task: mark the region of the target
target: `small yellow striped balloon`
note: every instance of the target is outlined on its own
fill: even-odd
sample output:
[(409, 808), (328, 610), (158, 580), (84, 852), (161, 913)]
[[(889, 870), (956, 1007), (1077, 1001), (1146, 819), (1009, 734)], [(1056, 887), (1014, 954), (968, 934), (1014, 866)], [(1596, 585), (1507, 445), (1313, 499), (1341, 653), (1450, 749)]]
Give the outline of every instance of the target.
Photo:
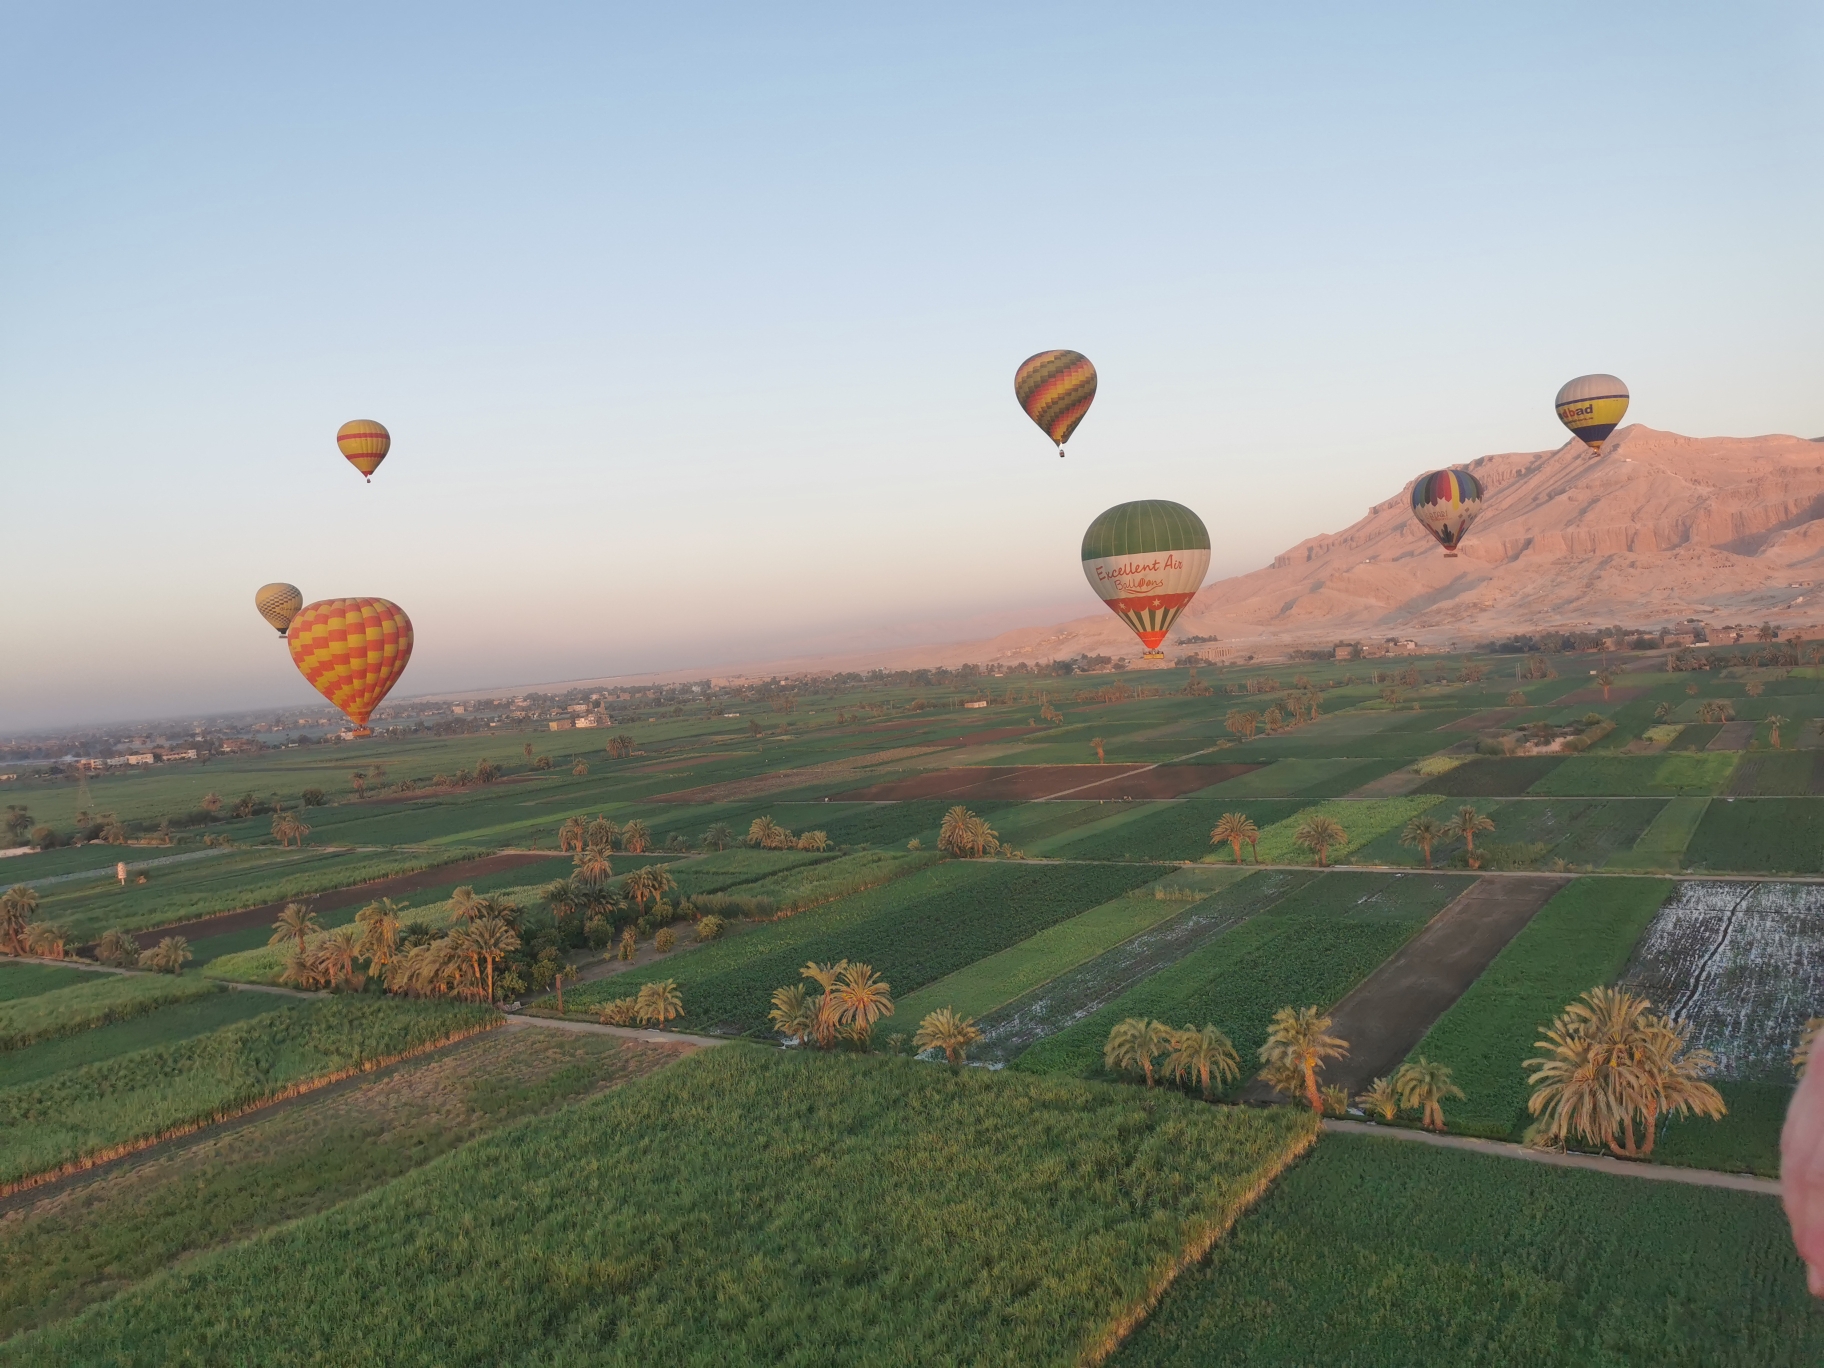
[(390, 448), (390, 435), (384, 425), (372, 420), (353, 420), (343, 424), (337, 431), (337, 445), (347, 460), (369, 479), (387, 455)]
[(254, 597), (255, 606), (260, 615), (282, 635), (286, 633), (290, 623), (304, 604), (300, 589), (287, 583), (275, 582), (264, 585), (257, 590)]

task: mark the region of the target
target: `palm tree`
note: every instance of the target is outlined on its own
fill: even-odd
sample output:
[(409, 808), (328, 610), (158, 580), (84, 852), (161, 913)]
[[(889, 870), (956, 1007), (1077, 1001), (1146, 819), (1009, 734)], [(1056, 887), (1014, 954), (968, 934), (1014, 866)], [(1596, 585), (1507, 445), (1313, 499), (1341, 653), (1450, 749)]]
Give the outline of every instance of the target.
[(1374, 1079), (1368, 1089), (1357, 1096), (1356, 1101), (1366, 1111), (1377, 1114), (1385, 1121), (1392, 1121), (1397, 1117), (1401, 1104), (1394, 1081), (1386, 1077)]
[(1506, 697), (1505, 702), (1508, 707), (1527, 707), (1527, 698), (1521, 690), (1515, 688)]
[(1653, 715), (1656, 721), (1663, 723), (1669, 719), (1672, 713), (1672, 705), (1668, 702), (1662, 701), (1655, 706)]
[[(1650, 1002), (1618, 988), (1596, 987), (1565, 1009), (1535, 1045), (1548, 1053), (1525, 1062), (1534, 1091), (1527, 1107), (1540, 1121), (1533, 1131), (1534, 1143), (1562, 1145), (1573, 1132), (1590, 1143), (1604, 1144), (1619, 1158), (1646, 1158), (1653, 1149), (1659, 1117), (1695, 1113), (1715, 1120), (1727, 1113), (1720, 1093), (1702, 1078), (1716, 1066), (1708, 1050), (1686, 1050), (1686, 1024), (1654, 1013)], [(1635, 1139), (1636, 1122), (1644, 1127), (1640, 1142)]]
[(453, 890), (450, 901), (452, 909), (450, 919), (452, 923), (461, 922), (472, 922), (479, 914), (480, 907), (483, 900), (476, 894), (471, 886), (459, 886)]
[(635, 1014), (642, 1023), (663, 1030), (670, 1021), (684, 1014), (679, 987), (673, 979), (645, 983), (640, 987), (636, 1000)]
[(1105, 763), (1104, 754), (1105, 743), (1103, 738), (1099, 737), (1091, 738), (1090, 744), (1094, 750), (1097, 757), (1097, 764)]
[(847, 1027), (855, 1040), (865, 1046), (876, 1023), (894, 1012), (889, 985), (865, 963), (844, 964), (829, 992), (839, 1023)]
[(587, 883), (600, 885), (613, 875), (612, 864), (603, 846), (591, 844), (578, 850), (572, 861), (576, 870), (576, 877)]
[(102, 964), (117, 967), (129, 967), (137, 962), (139, 951), (136, 941), (123, 930), (114, 929), (105, 933), (98, 942), (96, 948), (96, 959)]
[(1346, 834), (1337, 822), (1325, 815), (1319, 814), (1306, 820), (1295, 833), (1295, 842), (1315, 852), (1319, 867), (1325, 867), (1327, 852), (1330, 848), (1344, 844), (1347, 839)]
[(1142, 1072), (1148, 1087), (1154, 1086), (1154, 1062), (1173, 1046), (1173, 1034), (1163, 1023), (1142, 1018), (1128, 1018), (1113, 1027), (1103, 1049), (1106, 1068), (1123, 1073)]
[(1188, 1025), (1172, 1035), (1166, 1066), (1175, 1079), (1186, 1081), (1196, 1078), (1206, 1101), (1212, 1096), (1212, 1076), (1219, 1085), (1240, 1077), (1240, 1062), (1229, 1038), (1215, 1026), (1207, 1025), (1200, 1029)]
[(955, 805), (945, 813), (940, 824), (939, 849), (956, 856), (965, 856), (970, 853), (969, 840), (969, 827), (975, 816), (963, 805)]
[(787, 833), (769, 815), (754, 818), (750, 825), (746, 839), (746, 845), (763, 849), (782, 849), (787, 841)]
[(506, 955), (520, 946), (520, 938), (502, 917), (486, 915), (477, 918), (468, 929), (469, 951), (486, 965), (487, 1000), (493, 1003), (495, 964)]
[(1240, 848), (1243, 843), (1258, 840), (1258, 829), (1243, 813), (1223, 813), (1210, 833), (1210, 844), (1217, 845), (1225, 841), (1232, 846), (1234, 864), (1241, 864)]
[(24, 929), (24, 940), (27, 953), (42, 958), (63, 959), (66, 934), (60, 927), (47, 923), (33, 923)]
[(733, 841), (733, 833), (726, 823), (716, 822), (702, 836), (702, 845), (704, 849), (725, 850)]
[(1781, 748), (1780, 728), (1789, 719), (1777, 714), (1769, 714), (1765, 720), (1769, 724), (1771, 733), (1770, 738), (1772, 747), (1777, 750)]
[(586, 844), (597, 846), (606, 851), (613, 851), (621, 840), (621, 830), (619, 824), (600, 815), (588, 823), (586, 834)]
[(168, 936), (161, 939), (157, 946), (142, 953), (139, 958), (139, 966), (174, 975), (181, 973), (184, 963), (194, 957), (188, 949), (186, 938), (179, 936)]
[(821, 852), (827, 850), (830, 844), (829, 836), (823, 831), (808, 831), (798, 836), (796, 844), (798, 850), (805, 851)]
[(559, 879), (547, 884), (541, 891), (541, 897), (550, 911), (554, 922), (561, 930), (565, 918), (580, 911), (584, 904), (584, 897), (577, 883), (569, 879)]
[(554, 974), (553, 979), (557, 1009), (561, 1015), (564, 1011), (563, 998), (563, 988), (566, 978), (574, 983), (580, 973), (580, 968), (574, 962), (563, 962)]
[(405, 904), (396, 904), (391, 898), (383, 898), (367, 904), (357, 915), (356, 920), (362, 932), (357, 954), (368, 962), (371, 973), (382, 973), (396, 956), (402, 921), (400, 914), (405, 908)]
[(334, 930), (315, 947), (313, 958), (318, 971), (332, 989), (346, 982), (352, 988), (358, 990), (364, 981), (356, 966), (360, 951), (360, 934), (353, 925), (345, 925)]
[(1814, 1017), (1807, 1019), (1802, 1028), (1799, 1040), (1791, 1057), (1791, 1062), (1798, 1077), (1802, 1079), (1808, 1067), (1821, 1028), (1824, 1028), (1824, 1017)]
[(36, 890), (24, 885), (15, 885), (0, 896), (0, 949), (6, 953), (16, 955), (25, 953), (24, 929), (35, 919), (40, 903)]
[(621, 842), (623, 849), (632, 854), (644, 853), (651, 848), (652, 841), (650, 830), (643, 821), (636, 819), (628, 822), (621, 832)]
[(1603, 698), (1606, 703), (1610, 698), (1610, 691), (1613, 681), (1613, 676), (1606, 668), (1595, 677), (1602, 690)]
[(1460, 837), (1465, 840), (1470, 868), (1479, 868), (1479, 860), (1475, 853), (1474, 840), (1476, 834), (1496, 830), (1492, 820), (1478, 811), (1473, 805), (1464, 804), (1453, 816), (1446, 825), (1446, 834), (1451, 837)]
[(1315, 1007), (1295, 1008), (1288, 1006), (1278, 1010), (1272, 1018), (1266, 1043), (1260, 1049), (1259, 1056), (1263, 1063), (1296, 1078), (1313, 1112), (1323, 1111), (1316, 1077), (1327, 1060), (1347, 1056), (1348, 1042), (1328, 1034), (1333, 1020)]
[(1407, 821), (1400, 837), (1402, 845), (1415, 846), (1421, 849), (1425, 867), (1429, 870), (1432, 866), (1432, 851), (1434, 844), (1448, 837), (1447, 826), (1438, 822), (1428, 814), (1420, 813)]
[(1463, 1099), (1466, 1095), (1453, 1083), (1451, 1070), (1447, 1066), (1433, 1062), (1421, 1055), (1402, 1065), (1391, 1080), (1402, 1106), (1422, 1110), (1422, 1127), (1440, 1132), (1446, 1129), (1442, 1103), (1450, 1098)]
[(214, 820), (222, 807), (223, 801), (218, 793), (211, 791), (202, 799), (201, 806), (208, 819)]
[(768, 1016), (776, 1031), (787, 1039), (802, 1042), (811, 1036), (817, 1017), (818, 1001), (811, 998), (804, 984), (795, 984), (775, 989), (771, 998), (772, 1006)]
[(840, 1024), (832, 994), (837, 977), (848, 967), (848, 961), (844, 960), (833, 964), (807, 963), (800, 971), (801, 977), (816, 983), (823, 992), (813, 1002), (813, 1019), (811, 1025), (811, 1034), (820, 1048), (828, 1048), (834, 1044)]
[(928, 1014), (923, 1018), (913, 1038), (914, 1049), (921, 1052), (930, 1049), (942, 1050), (948, 1063), (956, 1065), (966, 1062), (968, 1048), (980, 1040), (982, 1034), (972, 1018), (962, 1018), (950, 1007), (946, 1006)]
[(288, 940), (294, 941), (296, 952), (302, 954), (305, 947), (306, 938), (320, 929), (314, 913), (305, 903), (292, 902), (285, 906), (275, 924), (267, 945), (278, 945)]
[(1229, 712), (1225, 719), (1225, 726), (1232, 733), (1249, 740), (1254, 736), (1261, 721), (1260, 713), (1250, 710), (1236, 709)]
[(561, 825), (558, 832), (560, 853), (568, 852), (574, 847), (579, 853), (585, 845), (585, 824), (580, 816), (572, 816)]

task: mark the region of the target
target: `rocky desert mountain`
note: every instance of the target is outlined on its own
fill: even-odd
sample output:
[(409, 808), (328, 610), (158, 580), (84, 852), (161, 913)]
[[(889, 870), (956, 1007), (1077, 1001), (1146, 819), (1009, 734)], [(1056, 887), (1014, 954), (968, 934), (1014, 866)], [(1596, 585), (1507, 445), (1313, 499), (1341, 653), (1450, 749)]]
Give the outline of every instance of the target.
[[(1406, 490), (1395, 491), (1350, 527), (1302, 540), (1259, 571), (1207, 584), (1175, 627), (1166, 649), (1190, 636), (1216, 637), (1223, 654), (1395, 637), (1442, 647), (1548, 628), (1663, 628), (1692, 617), (1712, 624), (1773, 620), (1791, 629), (1824, 620), (1824, 441), (1777, 435), (1747, 438), (1689, 437), (1636, 425), (1618, 430), (1598, 457), (1577, 440), (1552, 451), (1491, 455), (1466, 463), (1488, 494), (1458, 558), (1448, 558), (1411, 516)], [(1137, 655), (1132, 637), (1112, 615), (1102, 614), (920, 653), (920, 662), (1041, 660), (1083, 652)]]

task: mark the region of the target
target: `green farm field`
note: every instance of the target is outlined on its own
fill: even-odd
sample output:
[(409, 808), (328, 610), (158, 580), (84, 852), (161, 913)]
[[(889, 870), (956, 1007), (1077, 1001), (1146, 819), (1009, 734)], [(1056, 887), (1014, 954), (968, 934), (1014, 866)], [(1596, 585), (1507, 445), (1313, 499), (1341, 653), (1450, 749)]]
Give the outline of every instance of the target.
[[(725, 1045), (542, 1119), (524, 1121), (366, 1195), (198, 1260), (74, 1317), (0, 1345), (0, 1362), (170, 1361), (500, 1364), (536, 1342), (544, 1355), (609, 1363), (768, 1361), (816, 1356), (877, 1364), (1071, 1362), (1111, 1337), (1187, 1256), (1201, 1253), (1313, 1134), (1312, 1120), (1295, 1112), (1214, 1109), (1168, 1095), (879, 1059), (813, 1058)], [(464, 1306), (461, 1315), (399, 1315), (399, 1307)]]

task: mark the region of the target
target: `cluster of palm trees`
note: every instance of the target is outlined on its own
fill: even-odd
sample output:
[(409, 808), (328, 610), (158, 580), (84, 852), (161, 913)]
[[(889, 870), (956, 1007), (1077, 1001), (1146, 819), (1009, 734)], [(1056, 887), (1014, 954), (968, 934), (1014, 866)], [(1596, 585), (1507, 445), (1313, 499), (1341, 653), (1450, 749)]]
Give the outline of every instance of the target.
[(1545, 1053), (1526, 1062), (1533, 1091), (1527, 1109), (1537, 1120), (1527, 1135), (1531, 1144), (1562, 1147), (1570, 1137), (1607, 1148), (1620, 1158), (1645, 1158), (1652, 1153), (1661, 1118), (1693, 1114), (1719, 1120), (1727, 1111), (1719, 1091), (1704, 1079), (1716, 1066), (1709, 1051), (1687, 1048), (1688, 1024), (1654, 1010), (1650, 1001), (1618, 988), (1596, 987), (1565, 1008), (1535, 1045)]
[(36, 920), (40, 905), (39, 895), (27, 885), (14, 885), (0, 895), (0, 953), (18, 956), (33, 956), (43, 958), (64, 958), (66, 934), (61, 928)]
[[(890, 987), (868, 964), (843, 960), (833, 964), (807, 963), (799, 973), (806, 982), (775, 989), (768, 1017), (777, 1032), (787, 1040), (828, 1050), (844, 1040), (865, 1050), (875, 1025), (894, 1011)], [(810, 992), (813, 983), (819, 991)]]
[(1233, 734), (1251, 740), (1263, 726), (1271, 733), (1318, 719), (1321, 710), (1322, 692), (1315, 688), (1310, 688), (1290, 693), (1270, 704), (1262, 711), (1250, 708), (1229, 710), (1225, 718), (1225, 726)]
[(1239, 1059), (1229, 1038), (1215, 1026), (1172, 1028), (1160, 1021), (1131, 1017), (1113, 1027), (1104, 1046), (1104, 1066), (1117, 1073), (1142, 1075), (1148, 1088), (1154, 1085), (1157, 1077), (1164, 1074), (1187, 1089), (1195, 1081), (1207, 1100), (1224, 1084), (1240, 1076)]
[(986, 820), (961, 805), (956, 805), (946, 812), (940, 824), (939, 849), (954, 856), (978, 858), (995, 853), (1001, 849), (998, 834)]
[(966, 1062), (968, 1049), (980, 1040), (982, 1035), (973, 1018), (962, 1017), (949, 1005), (926, 1014), (913, 1037), (913, 1048), (920, 1053), (930, 1050), (941, 1051), (950, 1065), (959, 1065)]
[[(181, 973), (185, 964), (194, 957), (184, 936), (164, 936), (155, 947), (135, 952), (131, 962), (143, 969), (175, 975)], [(123, 934), (111, 931), (110, 936)]]
[(619, 850), (632, 854), (642, 854), (652, 850), (653, 840), (651, 830), (645, 822), (639, 819), (630, 820), (624, 827), (602, 816), (587, 819), (573, 815), (560, 826), (558, 834), (560, 853), (579, 852), (592, 848), (605, 853)]
[(371, 977), (381, 980), (388, 992), (410, 996), (448, 996), (488, 1002), (496, 1001), (496, 971), (501, 962), (521, 945), (518, 908), (493, 896), (479, 896), (465, 886), (452, 895), (451, 929), (409, 946), (403, 942), (402, 905), (383, 897), (360, 910), (354, 923), (324, 933), (311, 909), (303, 903), (290, 903), (281, 911), (268, 944), (290, 948), (281, 982), (309, 990), (361, 990)]
[(1733, 707), (1727, 699), (1707, 699), (1698, 708), (1698, 719), (1700, 723), (1708, 725), (1718, 725), (1732, 720), (1734, 716)]
[(631, 1026), (635, 1025), (664, 1030), (670, 1022), (684, 1015), (681, 993), (675, 980), (666, 979), (647, 983), (640, 987), (636, 996), (616, 999), (604, 1004), (598, 1013), (598, 1020), (605, 1025)]
[(305, 837), (312, 829), (299, 816), (280, 806), (275, 809), (271, 825), (271, 833), (283, 848), (295, 842), (301, 848)]
[(1460, 1100), (1466, 1096), (1454, 1082), (1450, 1068), (1421, 1055), (1404, 1063), (1389, 1077), (1376, 1078), (1355, 1100), (1364, 1111), (1380, 1116), (1383, 1121), (1395, 1120), (1401, 1111), (1408, 1109), (1419, 1111), (1423, 1128), (1441, 1132), (1445, 1129), (1443, 1103), (1454, 1098)]
[(750, 847), (769, 850), (789, 850), (822, 851), (829, 847), (830, 841), (826, 831), (808, 831), (796, 836), (769, 816), (753, 818), (744, 841)]
[(1464, 804), (1450, 818), (1440, 821), (1428, 812), (1418, 814), (1408, 820), (1402, 831), (1401, 844), (1420, 849), (1426, 869), (1433, 868), (1433, 847), (1450, 840), (1462, 838), (1466, 846), (1466, 858), (1471, 869), (1479, 869), (1481, 856), (1475, 850), (1475, 835), (1495, 831), (1495, 822), (1472, 805)]
[(623, 733), (617, 733), (609, 737), (604, 748), (610, 759), (620, 759), (633, 755), (635, 743), (631, 735)]

